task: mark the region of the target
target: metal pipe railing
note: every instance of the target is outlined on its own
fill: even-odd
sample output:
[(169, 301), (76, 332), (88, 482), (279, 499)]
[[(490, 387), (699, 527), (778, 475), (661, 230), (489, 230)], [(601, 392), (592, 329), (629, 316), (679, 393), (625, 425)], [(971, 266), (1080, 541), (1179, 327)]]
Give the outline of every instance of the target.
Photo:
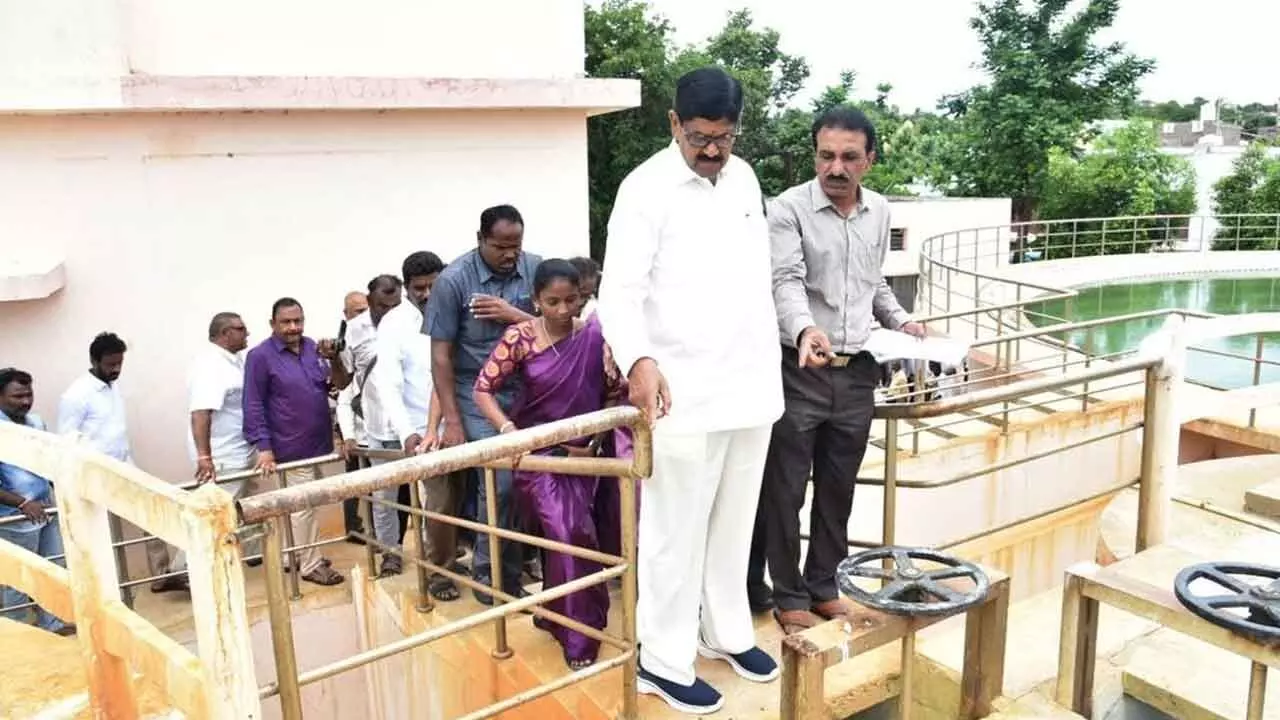
[[(411, 458), (398, 458), (392, 462), (243, 499), (239, 505), (245, 523), (266, 523), (268, 543), (268, 604), (278, 671), (276, 682), (260, 689), (260, 697), (279, 695), (285, 720), (301, 719), (300, 687), (492, 621), (495, 629), (493, 656), (500, 659), (512, 655), (506, 639), (506, 617), (526, 610), (623, 650), (621, 658), (609, 661), (609, 666), (623, 665), (624, 701), (622, 717), (634, 719), (638, 712), (635, 693), (636, 645), (634, 630), (635, 574), (635, 480), (651, 472), (650, 433), (636, 408), (613, 408)], [(425, 573), (436, 573), (466, 587), (491, 595), (499, 605), (476, 615), (357, 654), (299, 674), (294, 648), (289, 605), (279, 567), (280, 540), (291, 512), (353, 498), (360, 498), (370, 528), (372, 503), (410, 513), (419, 532), (417, 556), (402, 547), (380, 543), (374, 535), (359, 533), (368, 548), (367, 560), (372, 575), (376, 550), (393, 554), (414, 564), (420, 570), (419, 593), (426, 593)], [(619, 557), (499, 527), (493, 466), (513, 465), (511, 456), (517, 456), (519, 468), (534, 464), (554, 472), (599, 476), (614, 471), (620, 484), (623, 556)], [(503, 590), (500, 572), (492, 572), (488, 586), (430, 562), (422, 552), (421, 529), (426, 522), (444, 523), (486, 534), (495, 564), (501, 556), (501, 541), (519, 542), (601, 563), (605, 569), (525, 597)], [(425, 509), (418, 498), (412, 506), (372, 496), (373, 491), (431, 478), (477, 465), (483, 466), (489, 493), (484, 524)], [(623, 578), (623, 636), (613, 637), (538, 605), (617, 577)], [(633, 457), (630, 462), (609, 458), (519, 457), (538, 449), (622, 426), (629, 426), (633, 434)], [(472, 714), (476, 717), (488, 717), (594, 674), (582, 670)], [(418, 608), (430, 608), (430, 601), (419, 599)], [(365, 456), (384, 456), (382, 451), (367, 451)]]

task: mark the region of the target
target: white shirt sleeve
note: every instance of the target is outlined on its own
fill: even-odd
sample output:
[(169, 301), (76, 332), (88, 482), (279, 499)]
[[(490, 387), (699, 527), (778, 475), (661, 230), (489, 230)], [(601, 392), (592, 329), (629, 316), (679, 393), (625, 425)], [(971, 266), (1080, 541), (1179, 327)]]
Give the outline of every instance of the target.
[(405, 331), (417, 332), (416, 328), (407, 328), (401, 320), (405, 315), (398, 313), (384, 317), (375, 339), (375, 356), (379, 359), (368, 382), (374, 383), (380, 406), (390, 427), (402, 443), (416, 432), (416, 424), (412, 422), (403, 398), (405, 385), (403, 355), (405, 351)]
[(356, 440), (355, 417), (353, 402), (357, 385), (353, 381), (339, 392), (336, 401), (336, 415), (340, 431), (344, 440)]
[(192, 413), (203, 410), (216, 411), (222, 408), (226, 391), (208, 364), (202, 361), (198, 361), (193, 368), (189, 383), (189, 405), (188, 410)]
[(78, 392), (79, 384), (77, 381), (60, 396), (57, 415), (57, 434), (62, 435), (81, 432), (87, 409), (87, 404), (82, 394)]
[(624, 181), (618, 192), (607, 228), (607, 252), (606, 263), (608, 271), (604, 273), (596, 311), (600, 320), (604, 335), (611, 348), (618, 367), (627, 376), (636, 362), (645, 357), (652, 357), (652, 350), (644, 308), (651, 292), (653, 263), (659, 244), (659, 231), (645, 210), (647, 200), (634, 182)]

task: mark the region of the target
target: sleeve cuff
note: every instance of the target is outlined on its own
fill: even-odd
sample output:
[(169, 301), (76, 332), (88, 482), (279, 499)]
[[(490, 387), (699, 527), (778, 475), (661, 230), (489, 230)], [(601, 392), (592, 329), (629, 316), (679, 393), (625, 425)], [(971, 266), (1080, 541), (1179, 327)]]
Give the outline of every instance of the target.
[(255, 442), (255, 447), (261, 452), (271, 452), (272, 450), (269, 440), (259, 440)]
[(904, 310), (899, 310), (894, 312), (888, 317), (889, 325), (888, 329), (896, 331), (901, 329), (904, 325), (911, 321), (911, 315)]
[(784, 330), (793, 345), (798, 345), (801, 334), (807, 329), (816, 325), (816, 323), (811, 315), (806, 314), (793, 317), (784, 322)]
[(626, 348), (620, 353), (616, 346), (611, 346), (615, 361), (624, 377), (629, 377), (631, 371), (634, 367), (641, 359), (653, 357), (648, 348), (638, 348), (640, 349)]

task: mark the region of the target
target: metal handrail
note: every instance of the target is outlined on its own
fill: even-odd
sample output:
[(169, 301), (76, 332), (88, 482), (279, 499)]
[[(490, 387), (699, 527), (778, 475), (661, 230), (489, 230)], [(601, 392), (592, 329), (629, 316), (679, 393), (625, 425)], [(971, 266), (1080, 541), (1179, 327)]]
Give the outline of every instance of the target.
[[(409, 458), (388, 451), (366, 450), (363, 455), (391, 459), (387, 463), (245, 498), (237, 503), (243, 523), (264, 525), (267, 594), (278, 680), (259, 689), (259, 697), (279, 696), (284, 719), (301, 719), (301, 687), (490, 622), (494, 623), (494, 658), (511, 656), (506, 636), (506, 618), (523, 610), (577, 630), (622, 650), (618, 657), (578, 670), (467, 715), (476, 719), (492, 716), (603, 672), (602, 668), (623, 666), (623, 718), (637, 718), (636, 679), (639, 652), (635, 637), (636, 481), (652, 473), (651, 435), (642, 413), (634, 407), (615, 407)], [(293, 642), (291, 612), (281, 571), (282, 540), (287, 530), (289, 513), (358, 498), (367, 525), (372, 526), (371, 507), (375, 503), (409, 513), (416, 519), (417, 555), (381, 542), (366, 532), (357, 535), (366, 542), (370, 574), (374, 572), (375, 549), (409, 561), (418, 567), (419, 611), (431, 609), (426, 573), (436, 573), (462, 585), (495, 597), (498, 607), (342, 659), (305, 672), (299, 672)], [(494, 468), (512, 467), (516, 458), (520, 467), (538, 466), (553, 472), (599, 476), (615, 474), (621, 485), (622, 558), (498, 527)], [(488, 586), (430, 562), (426, 557), (423, 536), (425, 522), (445, 523), (487, 534), (492, 558), (501, 558), (500, 538), (600, 562), (605, 569), (552, 588), (546, 588), (523, 598), (503, 590), (501, 573), (492, 573)], [(481, 523), (424, 509), (417, 481), (472, 467), (483, 467), (487, 491), (486, 522)], [(623, 578), (623, 624), (620, 637), (610, 636), (541, 606), (546, 602), (615, 578)], [(633, 458), (629, 461), (612, 458), (559, 458), (524, 456), (531, 451), (621, 427), (629, 427), (633, 434)], [(412, 502), (408, 505), (372, 497), (373, 491), (408, 483)]]

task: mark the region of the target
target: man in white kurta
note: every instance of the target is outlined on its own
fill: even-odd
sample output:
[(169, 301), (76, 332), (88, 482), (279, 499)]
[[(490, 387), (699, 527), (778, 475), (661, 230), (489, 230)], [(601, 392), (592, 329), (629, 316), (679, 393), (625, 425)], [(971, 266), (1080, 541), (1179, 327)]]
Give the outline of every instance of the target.
[(777, 664), (755, 646), (753, 622), (744, 591), (749, 547), (771, 428), (783, 410), (768, 234), (760, 188), (751, 166), (730, 154), (742, 108), (741, 85), (719, 68), (702, 68), (680, 79), (671, 120), (674, 142), (634, 170), (620, 186), (608, 227), (607, 263), (597, 312), (619, 368), (628, 373), (632, 403), (646, 411), (654, 425), (654, 474), (644, 482), (640, 516), (638, 635), (641, 648), (639, 687), (685, 713), (710, 713), (722, 707), (721, 694), (693, 673), (696, 654), (727, 661), (740, 676), (765, 683), (777, 677)]

